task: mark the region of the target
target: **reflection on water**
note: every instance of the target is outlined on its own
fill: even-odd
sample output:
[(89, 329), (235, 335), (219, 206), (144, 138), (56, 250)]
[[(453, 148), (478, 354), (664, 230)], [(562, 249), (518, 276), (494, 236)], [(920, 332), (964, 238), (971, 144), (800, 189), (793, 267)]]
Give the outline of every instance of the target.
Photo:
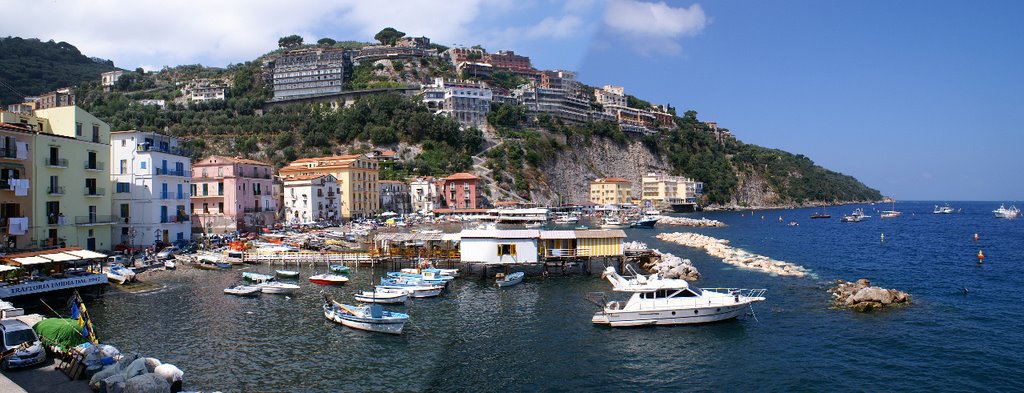
[[(731, 226), (696, 231), (732, 241), (734, 246), (808, 267), (818, 273), (820, 280), (775, 277), (729, 267), (703, 253), (654, 240), (655, 230), (626, 230), (631, 240), (642, 240), (661, 250), (692, 259), (704, 275), (699, 286), (768, 287), (768, 300), (755, 306), (757, 317), (701, 326), (613, 329), (589, 323), (596, 307), (583, 299), (588, 292), (609, 291), (609, 285), (596, 277), (529, 277), (520, 285), (499, 290), (491, 279), (458, 278), (440, 298), (412, 300), (404, 306), (385, 306), (412, 315), (404, 335), (393, 336), (356, 331), (328, 321), (322, 316), (320, 290), (344, 302), (384, 272), (358, 268), (344, 287), (326, 287), (307, 283), (313, 269), (301, 269), (300, 291), (293, 296), (267, 295), (250, 299), (223, 295), (222, 289), (241, 279), (238, 269), (223, 272), (183, 269), (159, 278), (168, 288), (145, 295), (109, 295), (89, 305), (100, 339), (128, 351), (137, 351), (177, 365), (186, 372), (187, 388), (232, 391), (586, 390), (595, 391), (652, 390), (868, 390), (967, 389), (1024, 390), (1017, 368), (1024, 359), (1017, 349), (1024, 346), (1024, 335), (1017, 326), (1024, 309), (1006, 293), (1017, 293), (1024, 283), (1019, 245), (1024, 236), (1024, 220), (994, 221), (981, 206), (963, 205), (980, 213), (934, 217), (929, 214), (909, 215), (894, 221), (851, 224), (806, 219), (814, 209), (788, 210), (772, 213), (801, 221), (799, 227), (727, 213), (697, 214), (725, 221)], [(907, 309), (865, 315), (827, 309), (826, 280), (864, 278), (912, 293), (915, 304)], [(972, 258), (979, 248), (985, 249), (986, 264), (980, 268)], [(246, 267), (247, 271), (273, 273), (269, 266)], [(966, 240), (981, 231), (982, 242)], [(907, 215), (915, 205), (898, 205)], [(931, 203), (917, 207), (930, 212)], [(884, 230), (887, 242), (878, 240)]]

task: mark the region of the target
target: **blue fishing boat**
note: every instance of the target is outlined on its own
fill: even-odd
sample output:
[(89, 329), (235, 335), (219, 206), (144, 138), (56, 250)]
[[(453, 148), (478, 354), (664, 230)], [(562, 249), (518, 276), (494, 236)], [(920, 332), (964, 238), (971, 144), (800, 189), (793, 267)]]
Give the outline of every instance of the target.
[(325, 317), (332, 321), (354, 329), (393, 334), (401, 334), (405, 323), (409, 321), (409, 315), (401, 313), (386, 311), (378, 304), (374, 304), (367, 306), (357, 306), (344, 304), (331, 300), (325, 299), (323, 307)]
[(449, 281), (454, 280), (455, 277), (451, 276), (443, 276), (436, 272), (431, 272), (424, 270), (422, 274), (403, 272), (390, 272), (386, 273), (388, 277), (395, 278), (403, 278), (420, 279), (428, 281), (440, 281), (445, 282)]

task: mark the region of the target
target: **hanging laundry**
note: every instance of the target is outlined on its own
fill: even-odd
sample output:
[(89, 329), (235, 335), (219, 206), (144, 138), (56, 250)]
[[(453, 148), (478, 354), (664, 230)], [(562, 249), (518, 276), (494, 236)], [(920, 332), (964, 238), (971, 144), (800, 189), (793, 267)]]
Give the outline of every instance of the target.
[(16, 159), (28, 159), (28, 148), (26, 142), (16, 142)]
[(8, 219), (9, 225), (8, 231), (10, 235), (23, 235), (27, 233), (28, 225), (28, 217), (13, 217)]

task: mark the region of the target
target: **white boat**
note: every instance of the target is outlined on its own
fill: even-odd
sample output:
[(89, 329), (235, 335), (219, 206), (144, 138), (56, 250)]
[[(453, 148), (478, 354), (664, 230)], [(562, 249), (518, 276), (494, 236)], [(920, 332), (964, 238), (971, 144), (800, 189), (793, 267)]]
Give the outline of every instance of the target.
[(176, 263), (173, 259), (171, 260), (167, 260), (163, 262), (164, 268), (168, 270), (175, 270), (176, 268)]
[(947, 204), (946, 205), (941, 207), (937, 205), (936, 204), (933, 210), (933, 214), (952, 214), (955, 210)]
[(444, 285), (379, 285), (375, 287), (377, 291), (383, 289), (400, 290), (405, 291), (412, 298), (422, 298), (435, 297), (440, 295), (444, 288)]
[(117, 263), (111, 265), (103, 271), (107, 276), (109, 281), (118, 283), (119, 284), (124, 284), (135, 280), (136, 275), (133, 270)]
[(858, 222), (862, 221), (870, 216), (864, 214), (863, 209), (857, 207), (851, 215), (846, 215), (841, 218), (841, 222)]
[(379, 288), (372, 291), (364, 291), (354, 295), (354, 299), (360, 302), (369, 303), (396, 304), (404, 303), (409, 298), (409, 294), (406, 290)]
[(297, 285), (273, 281), (268, 282), (264, 282), (257, 284), (257, 285), (263, 293), (278, 294), (291, 294), (301, 287)]
[(892, 209), (883, 211), (880, 214), (880, 218), (884, 219), (889, 218), (895, 218), (900, 216), (903, 214), (900, 212), (895, 210), (895, 199), (891, 197), (892, 205)]
[(496, 278), (496, 284), (500, 287), (506, 287), (515, 285), (521, 283), (525, 275), (525, 272), (516, 272), (506, 275), (503, 273), (497, 273)]
[(331, 273), (321, 273), (323, 274), (318, 274), (308, 277), (308, 280), (313, 283), (324, 285), (334, 285), (343, 284), (349, 281), (349, 279), (347, 276)]
[(629, 279), (620, 276), (613, 267), (608, 267), (602, 275), (612, 284), (614, 291), (633, 293), (628, 301), (610, 301), (603, 304), (602, 309), (591, 318), (594, 324), (606, 324), (613, 327), (659, 325), (693, 324), (714, 322), (735, 318), (743, 314), (751, 304), (764, 300), (764, 289), (707, 288), (703, 289), (690, 286), (685, 280), (660, 278), (657, 274), (646, 276), (636, 274), (635, 278)]
[(223, 293), (227, 294), (245, 297), (249, 297), (258, 296), (262, 291), (260, 286), (256, 285), (237, 285), (224, 289)]
[(1014, 206), (1007, 208), (1001, 204), (999, 208), (993, 211), (994, 216), (997, 218), (1013, 219), (1019, 217), (1021, 214), (1019, 209)]
[(572, 215), (559, 215), (553, 220), (557, 224), (573, 224), (577, 223), (580, 219), (576, 216)]
[(605, 229), (622, 229), (630, 227), (628, 223), (624, 223), (619, 219), (615, 217), (607, 217), (603, 219), (600, 228)]
[(109, 282), (110, 282), (122, 285), (129, 281), (126, 276), (114, 273), (109, 270), (104, 271), (107, 277)]
[(341, 304), (335, 301), (325, 301), (323, 306), (324, 314), (327, 319), (351, 328), (362, 330), (392, 334), (401, 334), (404, 324), (410, 319), (407, 314), (385, 311), (377, 303), (369, 306), (357, 306)]

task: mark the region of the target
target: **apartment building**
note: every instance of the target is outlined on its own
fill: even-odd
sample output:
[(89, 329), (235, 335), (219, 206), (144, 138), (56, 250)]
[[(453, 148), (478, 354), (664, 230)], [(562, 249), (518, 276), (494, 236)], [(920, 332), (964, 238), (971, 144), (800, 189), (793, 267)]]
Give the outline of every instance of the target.
[(181, 142), (177, 138), (150, 131), (129, 130), (112, 132), (109, 175), (113, 183), (112, 210), (115, 220), (113, 227), (112, 241), (121, 248), (160, 246), (177, 241), (191, 240), (192, 225), (189, 210), (190, 199), (189, 190), (191, 175), (189, 152), (181, 147)]
[(672, 176), (662, 173), (648, 173), (642, 177), (642, 200), (651, 201), (653, 206), (663, 209), (679, 210), (681, 205), (696, 205), (703, 192), (703, 183), (683, 176)]
[(0, 123), (0, 252), (8, 253), (15, 250), (21, 250), (33, 248), (31, 240), (30, 218), (32, 211), (32, 197), (30, 193), (33, 178), (32, 173), (33, 165), (29, 155), (33, 149), (34, 133), (28, 128), (20, 125)]
[(423, 214), (430, 212), (437, 208), (441, 207), (438, 190), (439, 186), (438, 182), (434, 177), (428, 176), (414, 178), (410, 182), (410, 199), (412, 211)]
[(402, 181), (388, 180), (379, 180), (380, 193), (380, 210), (393, 212), (402, 215), (411, 213), (409, 186)]
[(610, 177), (596, 179), (590, 183), (590, 202), (599, 205), (620, 205), (632, 203), (632, 196), (631, 183), (624, 178)]
[(34, 98), (35, 109), (45, 109), (68, 106), (72, 106), (76, 105), (76, 95), (68, 88), (62, 88), (55, 91), (42, 94), (39, 96)]
[(225, 233), (255, 227), (271, 226), (275, 223), (280, 205), (273, 194), (274, 182), (272, 164), (247, 159), (214, 155), (193, 164), (191, 191), (191, 208), (193, 219), (193, 226), (199, 228), (202, 233)]
[(273, 93), (273, 101), (277, 101), (340, 93), (343, 88), (344, 79), (350, 65), (350, 55), (346, 50), (338, 48), (309, 48), (290, 51), (272, 62)]
[(120, 70), (115, 70), (113, 71), (105, 72), (101, 74), (101, 86), (110, 87), (114, 85), (125, 72), (126, 71)]
[(492, 90), (484, 83), (467, 81), (447, 80), (436, 78), (433, 84), (422, 86), (423, 102), (436, 114), (442, 114), (450, 117), (467, 126), (478, 126), (484, 124), (492, 103)]
[(340, 214), (343, 219), (348, 219), (371, 216), (380, 211), (379, 190), (379, 170), (377, 160), (366, 154), (358, 154), (300, 159), (292, 162), (279, 170), (280, 175), (284, 178), (306, 175), (322, 174), (330, 174), (336, 179), (339, 191)]
[(441, 192), (447, 208), (457, 212), (461, 210), (477, 209), (481, 208), (479, 194), (479, 188), (480, 178), (469, 173), (461, 172), (452, 175), (444, 179)]
[(204, 79), (199, 79), (186, 83), (181, 90), (183, 100), (190, 103), (194, 103), (220, 100), (222, 101), (226, 99), (227, 90), (227, 86), (223, 81)]
[(304, 224), (323, 223), (336, 224), (340, 222), (339, 205), (339, 186), (335, 177), (329, 174), (310, 174), (308, 175), (294, 175), (283, 179), (284, 193), (283, 197), (284, 203), (284, 217), (287, 223), (300, 225)]

